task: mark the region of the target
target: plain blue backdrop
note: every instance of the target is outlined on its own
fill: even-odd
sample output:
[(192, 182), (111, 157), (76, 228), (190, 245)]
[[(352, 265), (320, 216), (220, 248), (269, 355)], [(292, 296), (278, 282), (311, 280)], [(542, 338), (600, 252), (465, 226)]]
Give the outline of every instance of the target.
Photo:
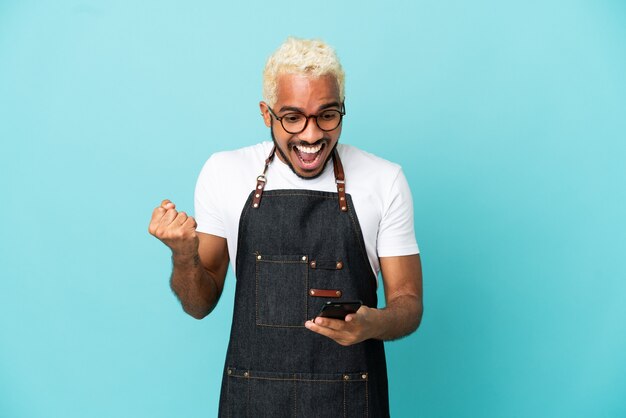
[(232, 312), (234, 277), (229, 273), (226, 290), (215, 313), (199, 322), (184, 314), (168, 287), (170, 261), (167, 248), (146, 232), (151, 210), (164, 198), (171, 198), (181, 209), (193, 212), (193, 188), (201, 166), (212, 152), (253, 144), (269, 138), (258, 112), (264, 59), (289, 35), (323, 38), (336, 48), (347, 73), (347, 113), (341, 140), (402, 164), (414, 194), (416, 231), (424, 267), (425, 309), (423, 324), (415, 335), (387, 344), (392, 412), (397, 417), (626, 417), (626, 221), (626, 167), (626, 4), (620, 0), (313, 2), (277, 2), (0, 0), (0, 235), (0, 416), (13, 418), (74, 417), (214, 417)]

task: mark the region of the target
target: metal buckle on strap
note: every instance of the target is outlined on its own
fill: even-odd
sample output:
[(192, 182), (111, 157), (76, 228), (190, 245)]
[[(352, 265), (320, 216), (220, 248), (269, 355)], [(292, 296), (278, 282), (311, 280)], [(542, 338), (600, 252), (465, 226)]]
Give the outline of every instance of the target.
[(260, 175), (257, 177), (257, 181), (264, 182), (264, 183), (266, 182), (266, 178), (265, 175)]
[(345, 184), (345, 180), (336, 179), (336, 184)]

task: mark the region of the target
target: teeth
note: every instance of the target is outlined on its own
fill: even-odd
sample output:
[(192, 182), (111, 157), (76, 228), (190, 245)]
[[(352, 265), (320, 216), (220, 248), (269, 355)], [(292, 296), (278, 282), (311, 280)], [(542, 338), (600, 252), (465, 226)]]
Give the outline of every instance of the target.
[(310, 146), (296, 145), (296, 149), (302, 153), (313, 154), (319, 152), (323, 145), (319, 144), (315, 146)]

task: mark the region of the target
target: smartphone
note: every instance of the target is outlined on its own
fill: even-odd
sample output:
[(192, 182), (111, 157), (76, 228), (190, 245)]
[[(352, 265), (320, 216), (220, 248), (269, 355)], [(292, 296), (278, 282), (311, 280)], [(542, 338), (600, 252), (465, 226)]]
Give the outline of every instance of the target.
[(362, 303), (361, 301), (327, 301), (322, 307), (317, 316), (344, 320), (347, 315), (355, 312), (361, 307)]

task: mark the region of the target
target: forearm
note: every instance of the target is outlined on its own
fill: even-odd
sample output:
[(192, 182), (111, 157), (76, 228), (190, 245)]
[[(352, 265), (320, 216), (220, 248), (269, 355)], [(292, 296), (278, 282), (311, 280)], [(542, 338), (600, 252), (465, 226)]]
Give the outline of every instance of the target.
[(392, 340), (400, 338), (410, 334), (418, 328), (421, 321), (423, 310), (422, 300), (417, 295), (403, 295), (390, 300), (385, 308), (381, 309), (373, 310), (375, 326), (375, 334), (373, 338), (384, 340)]
[(211, 312), (216, 305), (219, 298), (219, 289), (214, 279), (208, 271), (201, 265), (199, 254), (191, 256), (172, 256), (173, 268), (170, 283), (171, 288), (178, 298), (185, 312), (197, 319), (202, 319)]

